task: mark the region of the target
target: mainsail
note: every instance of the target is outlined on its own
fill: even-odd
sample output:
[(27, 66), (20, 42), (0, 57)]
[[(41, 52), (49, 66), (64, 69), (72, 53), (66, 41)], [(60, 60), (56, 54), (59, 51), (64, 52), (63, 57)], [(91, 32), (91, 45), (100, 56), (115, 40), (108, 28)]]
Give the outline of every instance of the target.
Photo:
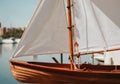
[(120, 6), (120, 0), (74, 0), (74, 15), (75, 19), (74, 21), (76, 29), (75, 27), (75, 29), (77, 42), (79, 43), (79, 52), (92, 52), (106, 50), (116, 48), (120, 48), (120, 20), (120, 10), (118, 9)]
[[(102, 51), (111, 49), (115, 48), (120, 49), (120, 37), (119, 39), (120, 33), (120, 10), (117, 8), (120, 8), (120, 0), (73, 0), (71, 5), (73, 8), (73, 15), (74, 35), (74, 40), (79, 44), (78, 49), (79, 52), (89, 52)], [(59, 53), (68, 52), (69, 50), (68, 41), (67, 22), (66, 11), (65, 7), (64, 0), (41, 0), (39, 5), (34, 15), (19, 44), (15, 52), (14, 56), (16, 57), (20, 56), (33, 55), (46, 54), (55, 53)]]

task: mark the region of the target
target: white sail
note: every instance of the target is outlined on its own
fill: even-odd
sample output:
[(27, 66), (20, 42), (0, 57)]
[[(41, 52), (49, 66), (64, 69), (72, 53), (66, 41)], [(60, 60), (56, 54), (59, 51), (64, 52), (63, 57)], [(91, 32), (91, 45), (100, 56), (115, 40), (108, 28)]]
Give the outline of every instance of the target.
[[(120, 48), (120, 37), (119, 39), (120, 33), (120, 10), (117, 8), (120, 8), (120, 0), (73, 0), (73, 22), (75, 26), (74, 31), (75, 36), (74, 42), (78, 41), (76, 42), (79, 44), (78, 51), (80, 52), (84, 52), (97, 51), (115, 48)], [(69, 42), (68, 42), (67, 23), (66, 12), (65, 7), (64, 0), (41, 0), (39, 5), (33, 17), (18, 46), (15, 52), (14, 56), (16, 57), (20, 56), (33, 55), (43, 54), (58, 53), (68, 52), (69, 51), (68, 46)]]
[(24, 56), (33, 55), (45, 54), (56, 53), (60, 53), (67, 52), (69, 51), (68, 46), (68, 39), (67, 24), (66, 11), (64, 6), (64, 0), (41, 0), (39, 5), (33, 17), (24, 34), (21, 41), (20, 42), (14, 54), (14, 57)]
[(119, 11), (120, 5), (120, 0), (74, 0), (74, 14), (75, 20), (74, 18), (75, 28), (76, 38), (79, 45), (79, 51), (81, 52), (98, 51), (108, 49), (116, 48), (120, 48), (120, 15), (120, 9)]

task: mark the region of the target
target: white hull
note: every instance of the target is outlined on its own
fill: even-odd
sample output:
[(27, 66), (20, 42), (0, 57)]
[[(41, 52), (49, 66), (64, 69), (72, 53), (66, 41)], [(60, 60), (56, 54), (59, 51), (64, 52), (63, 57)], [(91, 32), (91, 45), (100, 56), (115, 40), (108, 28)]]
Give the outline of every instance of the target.
[(20, 42), (20, 39), (15, 39), (15, 42), (18, 43)]
[(11, 39), (3, 39), (2, 42), (4, 44), (12, 44), (16, 42)]

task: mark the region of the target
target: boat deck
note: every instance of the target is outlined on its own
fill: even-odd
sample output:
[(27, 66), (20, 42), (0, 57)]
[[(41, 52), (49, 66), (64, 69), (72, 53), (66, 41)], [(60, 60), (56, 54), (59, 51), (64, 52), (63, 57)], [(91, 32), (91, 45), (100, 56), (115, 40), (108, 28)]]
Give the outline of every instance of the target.
[[(81, 64), (80, 67), (81, 68), (76, 70), (79, 71), (97, 71), (95, 72), (99, 71), (103, 72), (102, 71), (106, 72), (104, 71), (109, 72), (120, 72), (120, 66), (118, 65), (99, 65), (85, 64)], [(59, 67), (58, 68), (66, 69), (70, 69), (70, 65), (68, 64), (60, 64), (52, 63), (48, 63), (34, 62), (29, 62), (27, 63), (38, 65), (48, 66), (53, 67), (57, 67), (55, 68)], [(77, 65), (76, 65), (77, 67), (79, 66)]]

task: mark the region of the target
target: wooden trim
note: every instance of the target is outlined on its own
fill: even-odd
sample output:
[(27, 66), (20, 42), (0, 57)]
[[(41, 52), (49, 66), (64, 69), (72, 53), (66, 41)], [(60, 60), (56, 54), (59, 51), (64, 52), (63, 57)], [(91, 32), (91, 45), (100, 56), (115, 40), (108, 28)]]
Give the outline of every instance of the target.
[(81, 55), (91, 54), (98, 53), (107, 52), (120, 50), (120, 48), (113, 48), (113, 49), (101, 50), (88, 52), (84, 52), (82, 53), (81, 51)]

